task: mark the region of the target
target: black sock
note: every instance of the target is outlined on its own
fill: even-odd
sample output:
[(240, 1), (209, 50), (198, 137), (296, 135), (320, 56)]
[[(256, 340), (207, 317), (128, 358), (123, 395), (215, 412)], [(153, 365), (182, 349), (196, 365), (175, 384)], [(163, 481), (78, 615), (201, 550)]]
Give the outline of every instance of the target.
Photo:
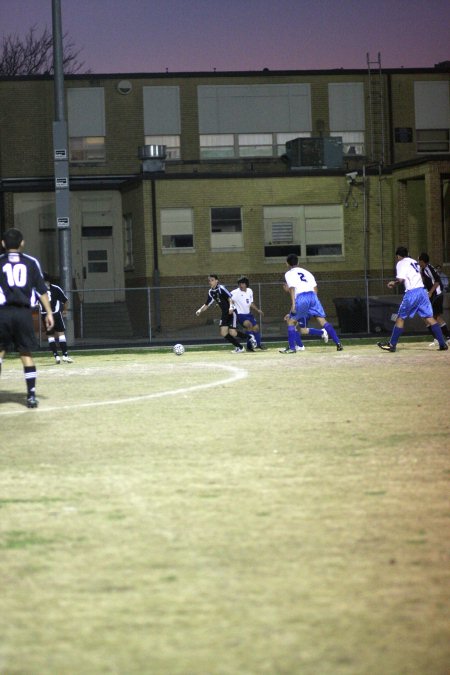
[(27, 389), (27, 395), (30, 396), (35, 394), (36, 376), (36, 366), (25, 366), (24, 369), (25, 378)]
[(56, 341), (52, 341), (48, 343), (48, 345), (49, 349), (55, 357), (57, 356), (57, 352)]
[(67, 342), (65, 339), (59, 338), (59, 342), (60, 348), (62, 352), (63, 356), (68, 356), (67, 346)]
[(225, 337), (225, 339), (235, 346), (235, 347), (242, 348), (242, 346), (238, 340), (237, 339), (237, 338), (229, 334), (228, 333)]
[(440, 326), (445, 339), (447, 340), (450, 339), (450, 335), (448, 327), (446, 323), (444, 323), (440, 325)]

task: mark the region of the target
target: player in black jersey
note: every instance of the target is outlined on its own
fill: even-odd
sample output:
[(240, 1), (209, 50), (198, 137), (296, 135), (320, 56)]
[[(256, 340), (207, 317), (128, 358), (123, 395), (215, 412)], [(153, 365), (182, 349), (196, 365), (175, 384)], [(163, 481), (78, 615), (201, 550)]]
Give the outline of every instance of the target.
[[(418, 261), (421, 271), (422, 281), (427, 291), (433, 310), (433, 316), (440, 326), (446, 342), (450, 347), (450, 334), (443, 315), (443, 303), (444, 293), (442, 281), (437, 271), (429, 262), (429, 256), (425, 251), (419, 255)], [(429, 346), (432, 348), (440, 346), (436, 339)], [(431, 329), (428, 327), (430, 334)]]
[(24, 245), (22, 233), (14, 227), (5, 232), (2, 240), (2, 244), (6, 252), (0, 255), (0, 370), (5, 351), (12, 345), (19, 353), (22, 361), (27, 389), (27, 406), (34, 409), (39, 405), (35, 396), (36, 376), (36, 369), (31, 352), (37, 345), (32, 316), (31, 301), (34, 291), (40, 296), (40, 300), (47, 312), (46, 323), (47, 329), (51, 329), (54, 324), (53, 316), (39, 262), (34, 258), (21, 252)]
[(72, 360), (68, 354), (67, 343), (65, 332), (64, 316), (68, 306), (68, 298), (60, 286), (51, 283), (49, 274), (44, 273), (44, 277), (54, 319), (54, 327), (50, 330), (46, 329), (45, 324), (46, 312), (40, 301), (41, 309), (41, 316), (46, 332), (50, 352), (53, 354), (56, 364), (60, 364), (61, 359), (58, 353), (57, 342), (61, 349), (63, 362), (72, 364)]
[(235, 347), (233, 353), (240, 353), (246, 351), (237, 338), (238, 334), (245, 339), (247, 336), (236, 328), (237, 324), (237, 312), (234, 307), (231, 294), (225, 286), (219, 283), (218, 274), (209, 274), (208, 281), (210, 287), (206, 301), (196, 312), (197, 317), (198, 316), (216, 302), (221, 311), (220, 330), (221, 336)]

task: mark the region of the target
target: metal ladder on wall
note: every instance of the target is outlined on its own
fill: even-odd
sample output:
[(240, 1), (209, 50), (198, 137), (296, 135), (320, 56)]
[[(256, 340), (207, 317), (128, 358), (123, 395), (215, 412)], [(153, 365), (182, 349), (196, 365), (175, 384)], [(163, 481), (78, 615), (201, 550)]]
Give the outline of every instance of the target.
[(379, 174), (377, 196), (380, 239), (381, 283), (384, 284), (384, 239), (383, 216), (383, 204), (381, 182), (382, 169), (385, 163), (385, 120), (384, 97), (384, 86), (381, 67), (381, 56), (379, 51), (376, 61), (371, 61), (370, 54), (367, 52), (367, 59), (369, 94), (369, 163), (373, 166), (377, 165)]
[(371, 61), (369, 52), (367, 55), (367, 60), (369, 91), (369, 95), (370, 151), (369, 157), (371, 162), (375, 162), (384, 165), (385, 161), (385, 120), (383, 83), (381, 65), (381, 56), (379, 51), (376, 61)]

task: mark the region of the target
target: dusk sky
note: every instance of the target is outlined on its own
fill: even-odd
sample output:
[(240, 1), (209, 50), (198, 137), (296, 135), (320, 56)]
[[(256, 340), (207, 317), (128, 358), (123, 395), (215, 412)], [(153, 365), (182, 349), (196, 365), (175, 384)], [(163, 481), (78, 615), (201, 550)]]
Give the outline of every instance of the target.
[[(419, 67), (432, 67), (439, 62), (450, 60), (450, 0), (61, 0), (63, 30), (81, 52), (79, 58), (92, 73), (219, 71), (272, 70), (367, 69), (367, 52), (371, 61), (376, 61), (380, 52), (382, 68)], [(22, 35), (34, 24), (39, 32), (46, 26), (52, 30), (52, 0), (0, 0), (0, 38), (12, 33)]]

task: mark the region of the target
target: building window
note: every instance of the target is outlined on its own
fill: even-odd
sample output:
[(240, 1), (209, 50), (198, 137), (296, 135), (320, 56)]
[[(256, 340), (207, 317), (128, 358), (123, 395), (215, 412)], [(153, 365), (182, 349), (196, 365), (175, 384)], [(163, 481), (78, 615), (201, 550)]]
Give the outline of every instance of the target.
[(143, 108), (145, 145), (166, 145), (167, 160), (179, 160), (181, 156), (180, 146), (181, 130), (180, 95), (179, 86), (143, 86)]
[(346, 156), (361, 156), (365, 155), (364, 132), (359, 132), (355, 131), (351, 132), (343, 131), (334, 131), (330, 133), (330, 137), (342, 137), (343, 153)]
[(71, 137), (69, 140), (70, 162), (104, 162), (106, 158), (105, 151), (105, 141), (104, 137)]
[(69, 88), (67, 92), (68, 124), (70, 161), (74, 163), (103, 163), (105, 159), (105, 138), (106, 134), (104, 94), (104, 89), (100, 87), (81, 87), (79, 88)]
[(231, 159), (235, 157), (234, 144), (234, 134), (202, 134), (200, 137), (200, 159)]
[(170, 161), (171, 160), (176, 160), (180, 159), (181, 155), (180, 150), (180, 135), (146, 135), (145, 138), (145, 145), (164, 145), (166, 148), (166, 159)]
[(193, 213), (192, 209), (182, 208), (176, 208), (172, 209), (161, 209), (161, 225), (162, 247), (165, 251), (180, 249), (193, 249)]
[(228, 249), (243, 248), (242, 220), (240, 207), (213, 207), (211, 210), (211, 249)]
[(265, 236), (264, 249), (265, 259), (285, 259), (288, 254), (293, 253), (304, 259), (319, 257), (342, 256), (343, 252), (343, 205), (315, 205), (311, 206), (294, 205), (290, 206), (264, 207), (264, 230)]
[(234, 159), (240, 157), (278, 157), (286, 154), (286, 142), (295, 138), (312, 136), (310, 132), (282, 132), (278, 133), (252, 134), (204, 134), (200, 135), (200, 159)]
[(449, 153), (450, 113), (450, 106), (449, 85), (448, 81), (415, 81), (414, 86), (414, 98), (417, 153)]
[(238, 134), (239, 157), (271, 157), (273, 154), (273, 136), (269, 133), (264, 134)]
[(108, 254), (107, 250), (88, 250), (87, 254), (88, 266), (88, 272), (91, 274), (95, 273), (99, 273), (103, 274), (108, 272)]
[(341, 256), (343, 252), (343, 209), (342, 205), (314, 205), (314, 206), (304, 206), (306, 257), (327, 256)]
[(123, 236), (124, 258), (124, 268), (126, 271), (134, 269), (133, 246), (132, 215), (130, 214), (123, 214)]
[(449, 144), (449, 129), (417, 129), (416, 133), (417, 153), (448, 153), (450, 149)]
[(364, 144), (365, 118), (364, 91), (364, 85), (360, 82), (344, 82), (342, 83), (329, 83), (328, 89), (330, 124), (330, 136), (335, 137), (342, 137), (344, 155), (364, 155), (365, 151)]

